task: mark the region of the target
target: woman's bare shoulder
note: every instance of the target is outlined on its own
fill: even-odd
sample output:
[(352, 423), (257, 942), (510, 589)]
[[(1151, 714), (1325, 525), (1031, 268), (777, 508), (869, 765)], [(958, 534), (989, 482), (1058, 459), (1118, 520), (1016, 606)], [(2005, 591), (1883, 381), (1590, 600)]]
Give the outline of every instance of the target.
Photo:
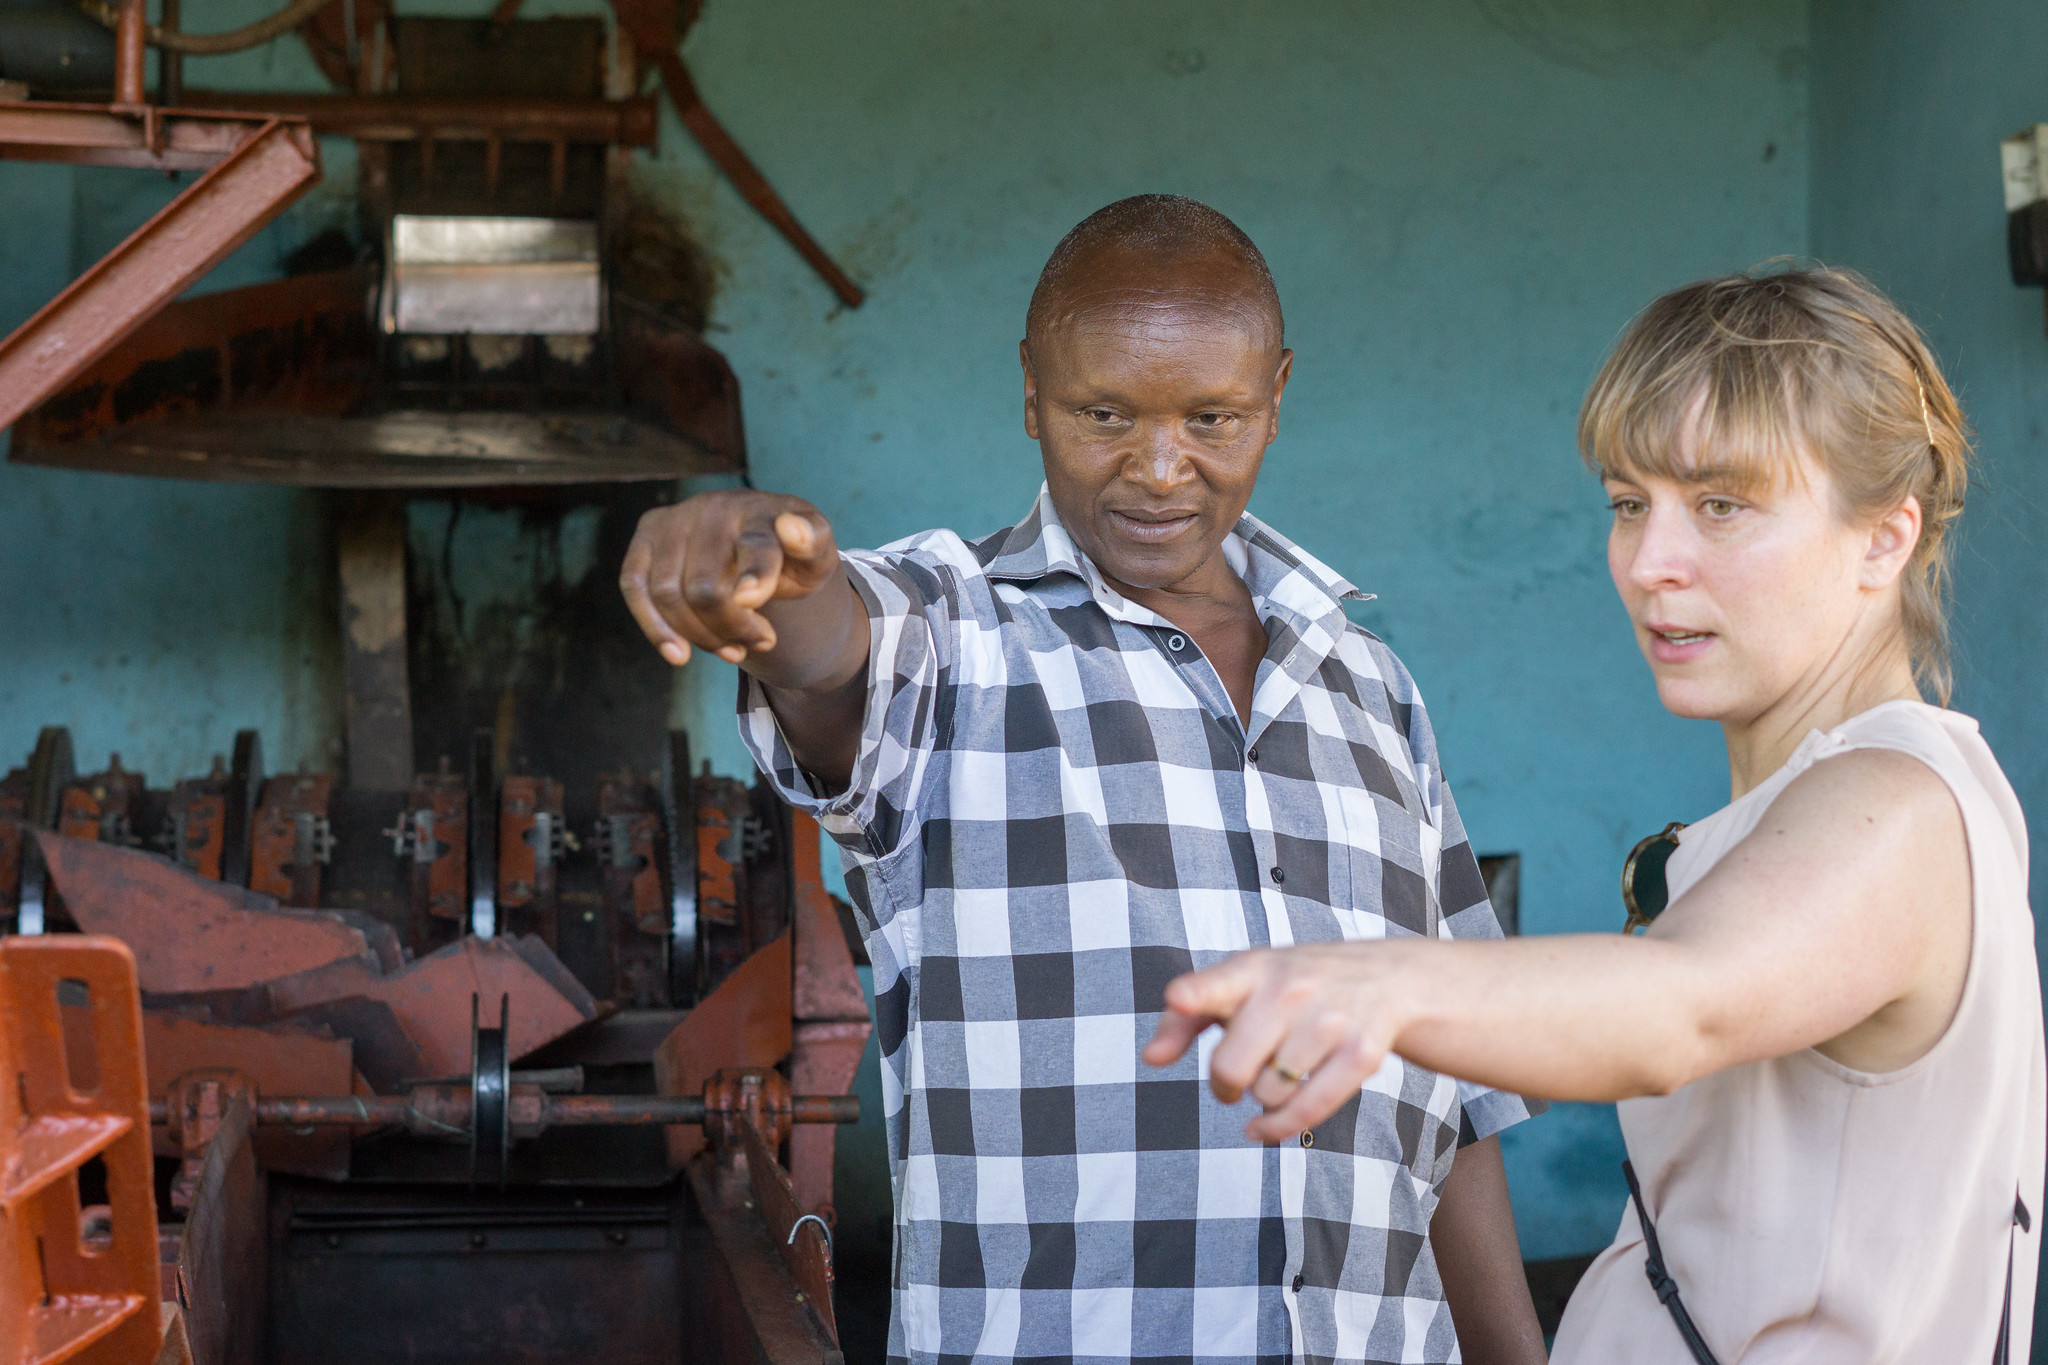
[(1793, 780), (1773, 802), (1759, 827), (1769, 825), (1776, 819), (1792, 818), (1864, 825), (1876, 833), (1907, 832), (1929, 835), (1946, 826), (1961, 832), (1961, 813), (1947, 781), (1926, 758), (1907, 749), (1888, 747), (1853, 747), (1819, 760)]

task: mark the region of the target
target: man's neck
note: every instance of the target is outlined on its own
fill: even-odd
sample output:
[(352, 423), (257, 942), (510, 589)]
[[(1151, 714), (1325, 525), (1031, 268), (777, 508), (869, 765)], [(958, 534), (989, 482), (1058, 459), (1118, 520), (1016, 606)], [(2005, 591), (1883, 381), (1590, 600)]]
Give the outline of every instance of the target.
[(1151, 610), (1179, 628), (1197, 636), (1226, 623), (1258, 620), (1250, 589), (1233, 568), (1219, 545), (1195, 572), (1174, 583), (1155, 587), (1135, 587), (1103, 573), (1104, 582), (1127, 600)]
[(1259, 665), (1270, 643), (1248, 586), (1233, 569), (1219, 546), (1195, 573), (1174, 584), (1151, 588), (1136, 588), (1104, 575), (1104, 581), (1127, 599), (1154, 612), (1191, 637), (1218, 674), (1240, 723), (1248, 728)]

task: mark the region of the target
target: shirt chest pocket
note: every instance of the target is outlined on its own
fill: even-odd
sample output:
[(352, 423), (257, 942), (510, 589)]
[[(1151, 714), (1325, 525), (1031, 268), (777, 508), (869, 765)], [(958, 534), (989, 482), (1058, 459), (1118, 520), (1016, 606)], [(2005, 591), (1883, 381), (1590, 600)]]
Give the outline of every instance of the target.
[(1338, 794), (1348, 875), (1332, 891), (1339, 891), (1333, 905), (1346, 940), (1406, 936), (1435, 937), (1440, 932), (1441, 910), (1439, 895), (1442, 846), (1441, 832), (1404, 804), (1374, 791), (1350, 787)]

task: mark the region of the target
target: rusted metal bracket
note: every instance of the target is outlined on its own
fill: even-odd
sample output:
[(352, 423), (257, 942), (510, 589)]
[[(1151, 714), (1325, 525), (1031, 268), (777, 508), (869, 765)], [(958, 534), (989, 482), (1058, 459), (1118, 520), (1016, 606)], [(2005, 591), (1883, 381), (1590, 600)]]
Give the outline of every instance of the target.
[[(802, 1111), (779, 1072), (763, 1068), (721, 1069), (705, 1086), (705, 1134), (712, 1146), (715, 1168), (731, 1175), (743, 1170), (754, 1208), (795, 1287), (794, 1302), (807, 1309), (828, 1341), (836, 1348), (838, 1341), (832, 1290), (834, 1275), (832, 1238), (826, 1221), (801, 1205), (787, 1172), (777, 1161), (777, 1151), (792, 1134), (792, 1119)], [(716, 1183), (731, 1185), (730, 1178)]]
[(498, 905), (512, 931), (535, 933), (552, 948), (557, 947), (559, 923), (558, 873), (570, 845), (563, 809), (564, 796), (561, 784), (551, 778), (513, 774), (503, 778), (499, 805), (497, 891)]
[[(0, 1067), (17, 1080), (0, 1088), (0, 1361), (15, 1365), (65, 1360), (84, 1365), (119, 1365), (155, 1359), (162, 1334), (156, 1302), (161, 1288), (134, 959), (116, 940), (66, 935), (60, 938), (11, 939), (0, 945)], [(82, 1209), (79, 1171), (96, 1158), (105, 1170), (108, 1206)]]
[[(279, 214), (320, 178), (315, 136), (303, 121), (271, 119), (256, 123), (237, 121), (245, 135), (215, 166), (0, 344), (0, 428), (8, 427), (79, 374)], [(102, 109), (98, 115), (125, 123), (145, 150), (167, 130), (162, 112), (142, 108), (136, 116)], [(41, 112), (19, 104), (0, 107), (0, 114), (34, 125)]]
[(294, 776), (272, 777), (263, 785), (252, 832), (250, 890), (273, 897), (285, 905), (310, 908), (319, 906), (322, 870), (332, 859), (334, 840), (329, 812), (332, 796), (332, 777), (302, 770)]

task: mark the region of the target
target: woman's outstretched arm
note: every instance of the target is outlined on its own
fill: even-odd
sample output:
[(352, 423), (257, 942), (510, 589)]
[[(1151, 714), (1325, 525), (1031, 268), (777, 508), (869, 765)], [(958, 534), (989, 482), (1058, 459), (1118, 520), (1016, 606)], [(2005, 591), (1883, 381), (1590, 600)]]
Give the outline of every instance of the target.
[(1398, 939), (1249, 952), (1170, 982), (1159, 1030), (1143, 1055), (1155, 1066), (1173, 1061), (1212, 1023), (1226, 1026), (1211, 1059), (1211, 1085), (1227, 1103), (1250, 1091), (1268, 1110), (1247, 1129), (1256, 1140), (1282, 1141), (1332, 1113), (1394, 1053), (1435, 1071), (1503, 1089), (1558, 1099), (1605, 1100), (1665, 1092), (1722, 1068), (1824, 1044), (1844, 1064), (1877, 1071), (1903, 1065), (1938, 1041), (1961, 995), (1970, 943), (1970, 874), (1961, 814), (1946, 786), (1927, 766), (1898, 752), (1854, 751), (1817, 764), (1780, 794), (1757, 829), (1640, 936), (1574, 935), (1469, 943)]

